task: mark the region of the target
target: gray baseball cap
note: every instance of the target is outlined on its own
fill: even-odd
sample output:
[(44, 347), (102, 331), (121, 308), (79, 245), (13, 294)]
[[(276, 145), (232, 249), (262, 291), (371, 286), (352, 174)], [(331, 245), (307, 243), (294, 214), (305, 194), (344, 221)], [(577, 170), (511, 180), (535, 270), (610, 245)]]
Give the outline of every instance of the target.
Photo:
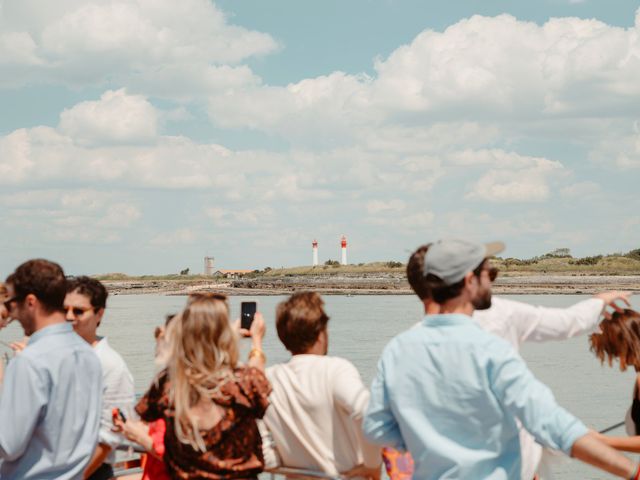
[(425, 256), (424, 267), (424, 275), (432, 274), (443, 280), (448, 285), (452, 285), (462, 280), (467, 273), (478, 267), (485, 258), (495, 255), (503, 251), (505, 247), (504, 243), (500, 242), (494, 242), (485, 244), (472, 242), (458, 239), (445, 239), (436, 242), (430, 245)]

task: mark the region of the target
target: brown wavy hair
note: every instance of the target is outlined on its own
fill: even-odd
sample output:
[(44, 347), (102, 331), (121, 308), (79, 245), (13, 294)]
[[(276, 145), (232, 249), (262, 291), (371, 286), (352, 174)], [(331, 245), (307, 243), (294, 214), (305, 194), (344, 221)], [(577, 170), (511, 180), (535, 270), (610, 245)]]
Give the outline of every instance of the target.
[(278, 304), (276, 311), (276, 327), (279, 339), (292, 354), (304, 354), (316, 343), (321, 332), (326, 330), (329, 319), (323, 308), (324, 303), (320, 295), (315, 292), (299, 292), (294, 294), (288, 299)]
[(601, 332), (592, 334), (589, 339), (590, 343), (590, 350), (599, 358), (602, 363), (606, 361), (611, 367), (614, 359), (618, 359), (622, 372), (629, 366), (633, 366), (636, 370), (640, 370), (640, 313), (630, 309), (626, 309), (623, 311), (613, 313), (611, 319), (606, 319), (600, 324)]
[(213, 399), (221, 396), (220, 389), (226, 382), (235, 379), (234, 371), (238, 362), (238, 353), (237, 338), (229, 323), (229, 310), (227, 302), (222, 298), (201, 295), (190, 297), (185, 309), (170, 322), (171, 335), (169, 340), (171, 354), (167, 366), (170, 382), (170, 397), (175, 409), (175, 428), (178, 439), (183, 443), (190, 445), (197, 450), (205, 451), (206, 449), (196, 417), (192, 412), (192, 408), (203, 398)]

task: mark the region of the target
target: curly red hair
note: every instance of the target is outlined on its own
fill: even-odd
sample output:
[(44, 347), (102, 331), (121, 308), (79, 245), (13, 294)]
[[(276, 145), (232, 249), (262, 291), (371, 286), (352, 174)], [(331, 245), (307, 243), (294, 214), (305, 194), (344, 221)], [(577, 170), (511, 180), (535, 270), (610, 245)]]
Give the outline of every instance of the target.
[(626, 309), (620, 312), (617, 311), (613, 313), (611, 319), (605, 319), (601, 324), (601, 332), (592, 334), (589, 339), (590, 343), (590, 349), (600, 360), (603, 364), (606, 360), (611, 367), (614, 359), (618, 359), (622, 372), (629, 366), (631, 366), (640, 371), (640, 313), (630, 309)]

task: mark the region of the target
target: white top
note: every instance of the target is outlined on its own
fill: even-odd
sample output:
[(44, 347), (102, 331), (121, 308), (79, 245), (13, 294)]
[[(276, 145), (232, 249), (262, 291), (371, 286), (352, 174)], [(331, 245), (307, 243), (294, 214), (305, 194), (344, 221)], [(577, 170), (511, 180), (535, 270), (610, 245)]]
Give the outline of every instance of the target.
[(103, 378), (103, 397), (99, 436), (99, 442), (110, 446), (112, 450), (105, 461), (107, 463), (115, 463), (115, 448), (124, 441), (121, 435), (112, 431), (113, 426), (112, 419), (112, 408), (119, 407), (125, 415), (132, 413), (135, 400), (134, 383), (133, 378), (126, 364), (122, 358), (108, 343), (106, 337), (102, 337), (93, 348), (101, 363)]
[[(492, 305), (490, 309), (474, 312), (473, 319), (485, 329), (505, 339), (518, 351), (521, 344), (526, 341), (534, 341), (539, 342), (551, 340), (564, 340), (586, 332), (592, 332), (597, 329), (604, 304), (603, 300), (595, 298), (587, 299), (567, 308), (550, 308), (531, 305), (498, 297), (492, 297)], [(522, 460), (522, 480), (531, 480), (536, 472), (542, 456), (543, 449), (525, 429), (520, 426), (520, 437)]]
[(271, 434), (282, 466), (318, 470), (334, 476), (364, 463), (368, 468), (380, 465), (380, 448), (368, 443), (364, 438), (361, 427), (363, 417), (369, 401), (369, 392), (363, 383), (357, 370), (351, 363), (342, 358), (317, 355), (294, 355), (288, 363), (275, 365), (267, 369), (266, 373), (273, 389), (269, 398), (270, 404), (263, 421)]

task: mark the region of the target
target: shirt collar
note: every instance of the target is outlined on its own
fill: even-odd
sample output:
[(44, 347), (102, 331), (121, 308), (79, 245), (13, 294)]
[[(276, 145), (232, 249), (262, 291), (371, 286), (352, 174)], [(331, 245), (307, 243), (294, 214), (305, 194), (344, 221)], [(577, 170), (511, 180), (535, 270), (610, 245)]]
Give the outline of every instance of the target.
[(32, 344), (47, 336), (70, 332), (73, 330), (71, 323), (67, 322), (62, 322), (64, 323), (59, 323), (45, 327), (32, 334), (28, 342), (28, 346)]
[(440, 314), (426, 315), (423, 319), (422, 325), (427, 326), (435, 326), (458, 325), (471, 325), (478, 326), (472, 319), (472, 317), (464, 314), (453, 313), (451, 314)]

